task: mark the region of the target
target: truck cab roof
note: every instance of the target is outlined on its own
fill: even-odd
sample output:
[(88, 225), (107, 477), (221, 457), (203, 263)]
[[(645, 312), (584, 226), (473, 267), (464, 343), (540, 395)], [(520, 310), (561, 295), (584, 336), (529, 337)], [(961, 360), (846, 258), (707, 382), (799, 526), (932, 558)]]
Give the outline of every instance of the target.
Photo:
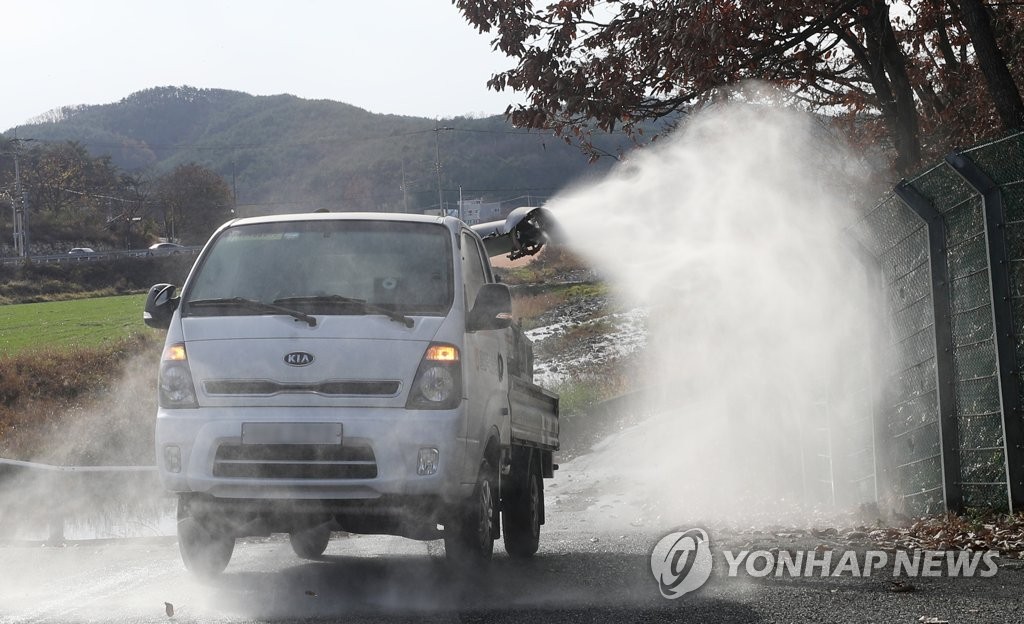
[(244, 225), (268, 223), (278, 223), (296, 221), (326, 221), (349, 220), (386, 221), (409, 223), (422, 223), (441, 224), (446, 226), (453, 231), (457, 231), (462, 222), (454, 217), (446, 217), (416, 214), (374, 212), (313, 212), (309, 213), (280, 214), (256, 217), (239, 218), (224, 224), (224, 228)]

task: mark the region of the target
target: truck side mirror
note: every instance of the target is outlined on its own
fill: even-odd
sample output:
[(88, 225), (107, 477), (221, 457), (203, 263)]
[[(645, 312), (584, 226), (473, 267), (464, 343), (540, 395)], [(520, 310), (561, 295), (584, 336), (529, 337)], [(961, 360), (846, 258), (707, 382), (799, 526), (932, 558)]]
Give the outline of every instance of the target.
[(143, 320), (147, 326), (158, 329), (165, 329), (169, 327), (172, 316), (178, 305), (180, 299), (173, 297), (176, 286), (169, 284), (156, 284), (149, 289), (143, 315)]
[(483, 285), (478, 292), (473, 306), (466, 323), (466, 329), (471, 332), (483, 330), (490, 330), (509, 328), (512, 322), (512, 313), (511, 294), (507, 284), (489, 283)]

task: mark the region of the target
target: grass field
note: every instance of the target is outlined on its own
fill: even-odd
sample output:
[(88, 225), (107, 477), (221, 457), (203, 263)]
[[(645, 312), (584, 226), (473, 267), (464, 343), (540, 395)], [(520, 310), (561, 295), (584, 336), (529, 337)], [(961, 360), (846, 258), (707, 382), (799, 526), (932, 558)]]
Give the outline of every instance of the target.
[(142, 310), (146, 295), (142, 294), (86, 299), (0, 306), (0, 356), (8, 356), (32, 349), (47, 348), (86, 348), (100, 346), (142, 332), (152, 332), (142, 323)]

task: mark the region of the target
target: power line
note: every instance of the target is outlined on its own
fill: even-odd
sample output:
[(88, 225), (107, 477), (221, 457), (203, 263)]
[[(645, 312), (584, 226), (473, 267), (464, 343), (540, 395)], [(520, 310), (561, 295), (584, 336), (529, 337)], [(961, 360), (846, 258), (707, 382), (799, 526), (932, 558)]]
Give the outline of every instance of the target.
[[(535, 191), (552, 192), (560, 190), (563, 187), (527, 187), (505, 188), (475, 188), (461, 187), (464, 192), (478, 193), (483, 192), (507, 193), (528, 192)], [(444, 189), (447, 191), (454, 191), (459, 189), (453, 189)]]
[(84, 196), (99, 199), (103, 199), (122, 202), (125, 203), (140, 203), (145, 200), (139, 199), (127, 199), (119, 197), (100, 194), (82, 191), (49, 185), (40, 185), (46, 188), (53, 189), (81, 196)]

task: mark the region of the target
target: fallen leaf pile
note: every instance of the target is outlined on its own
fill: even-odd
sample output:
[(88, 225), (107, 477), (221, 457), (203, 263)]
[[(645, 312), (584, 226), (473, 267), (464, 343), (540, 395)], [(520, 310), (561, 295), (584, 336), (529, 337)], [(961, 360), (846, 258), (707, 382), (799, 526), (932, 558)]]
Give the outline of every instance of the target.
[(920, 518), (905, 528), (881, 528), (869, 529), (861, 527), (861, 532), (865, 532), (867, 541), (884, 547), (913, 550), (947, 550), (998, 551), (1002, 557), (1024, 559), (1024, 514), (990, 514), (977, 518), (966, 517), (952, 513)]
[(957, 551), (961, 550), (980, 551), (997, 551), (1002, 559), (1024, 559), (1024, 513), (1006, 514), (989, 512), (976, 515), (961, 515), (949, 513), (915, 519), (907, 519), (898, 526), (847, 524), (840, 519), (832, 526), (828, 526), (818, 518), (819, 526), (810, 529), (797, 526), (749, 527), (736, 532), (744, 547), (765, 547), (773, 542), (781, 546), (810, 542), (817, 546), (816, 550), (830, 550), (839, 547), (869, 548), (902, 550)]

